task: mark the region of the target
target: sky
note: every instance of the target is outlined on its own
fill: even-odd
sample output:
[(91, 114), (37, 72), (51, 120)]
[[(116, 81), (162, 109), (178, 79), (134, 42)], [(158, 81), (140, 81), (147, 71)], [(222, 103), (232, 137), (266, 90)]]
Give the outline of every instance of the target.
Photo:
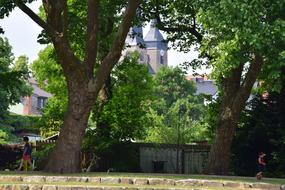
[[(12, 51), (16, 57), (21, 55), (25, 55), (29, 57), (29, 63), (37, 59), (38, 52), (46, 46), (40, 45), (37, 41), (37, 37), (39, 33), (43, 30), (35, 23), (25, 14), (17, 8), (9, 15), (10, 16), (0, 20), (0, 26), (4, 29), (5, 33), (4, 32), (4, 37), (8, 38), (9, 42), (12, 47)], [(170, 49), (168, 52), (168, 65), (173, 66), (179, 65), (181, 63), (192, 60), (193, 58), (197, 57), (197, 52), (191, 52), (187, 53), (187, 54)], [(30, 8), (36, 12), (38, 12), (38, 9), (41, 4), (41, 1), (36, 1), (28, 5)], [(144, 29), (144, 35), (148, 31), (148, 27)]]

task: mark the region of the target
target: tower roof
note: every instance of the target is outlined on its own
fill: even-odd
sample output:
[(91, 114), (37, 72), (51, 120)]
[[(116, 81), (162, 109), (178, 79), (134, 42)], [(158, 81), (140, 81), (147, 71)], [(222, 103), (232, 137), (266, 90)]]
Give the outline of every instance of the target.
[(162, 35), (158, 29), (156, 27), (157, 22), (154, 18), (152, 21), (151, 19), (150, 29), (146, 36), (145, 36), (144, 40), (147, 48), (155, 48), (162, 49), (166, 50), (167, 48), (167, 44), (164, 39)]
[(140, 45), (138, 46), (143, 46), (145, 45), (143, 37), (143, 31), (141, 26), (134, 26), (136, 27), (131, 27), (128, 34), (125, 42), (126, 44), (131, 46), (135, 46)]

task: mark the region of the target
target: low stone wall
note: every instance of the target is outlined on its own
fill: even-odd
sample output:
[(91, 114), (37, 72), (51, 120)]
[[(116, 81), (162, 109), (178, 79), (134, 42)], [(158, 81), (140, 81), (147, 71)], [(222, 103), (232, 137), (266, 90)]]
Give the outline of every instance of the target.
[[(116, 190), (120, 189), (141, 190), (174, 189), (190, 189), (194, 186), (196, 190), (203, 189), (203, 187), (216, 187), (221, 189), (226, 188), (254, 189), (269, 190), (285, 190), (285, 185), (278, 185), (263, 183), (247, 183), (227, 181), (204, 180), (192, 179), (176, 180), (172, 179), (156, 178), (136, 178), (120, 177), (122, 178), (114, 177), (85, 177), (63, 176), (12, 176), (7, 175), (3, 176), (0, 176), (0, 190), (78, 190), (76, 189), (85, 190)], [(68, 184), (69, 182), (73, 183), (77, 182), (79, 185), (72, 186)], [(165, 186), (168, 188), (161, 188), (161, 186)]]
[[(24, 184), (20, 185), (0, 185), (0, 190), (169, 190), (165, 188), (158, 188), (140, 187), (131, 187), (111, 186), (107, 186), (103, 187), (97, 186), (65, 186), (45, 185), (27, 185)], [(202, 190), (204, 189), (200, 189), (194, 188), (196, 189), (182, 188), (171, 188), (171, 190)]]

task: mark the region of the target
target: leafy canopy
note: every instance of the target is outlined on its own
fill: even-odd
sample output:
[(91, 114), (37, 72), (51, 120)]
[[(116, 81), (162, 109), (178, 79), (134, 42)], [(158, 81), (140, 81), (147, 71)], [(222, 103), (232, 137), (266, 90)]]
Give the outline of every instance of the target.
[(183, 144), (195, 141), (196, 140), (201, 140), (206, 138), (206, 126), (202, 121), (202, 115), (205, 110), (204, 102), (202, 97), (196, 94), (195, 96), (196, 88), (193, 82), (186, 79), (185, 73), (177, 67), (173, 68), (163, 67), (157, 74), (154, 79), (155, 81), (155, 98), (150, 107), (148, 113), (148, 123), (149, 127), (146, 139), (149, 142)]
[[(285, 26), (284, 15), (285, 2), (281, 0), (273, 1), (268, 0), (246, 1), (238, 1), (219, 0), (215, 1), (201, 1), (200, 4), (201, 7), (198, 16), (198, 20), (207, 32), (202, 43), (202, 51), (206, 51), (212, 58), (211, 63), (214, 69), (213, 72), (215, 77), (222, 76), (228, 76), (233, 68), (237, 68), (240, 64), (251, 63), (254, 55), (255, 54), (261, 55), (264, 59), (264, 66), (260, 77), (271, 84), (271, 81), (278, 78), (281, 72), (280, 68), (284, 66), (284, 58), (285, 38), (284, 34)], [(247, 71), (246, 66), (244, 71)]]
[(20, 98), (31, 94), (31, 88), (27, 84), (27, 80), (29, 75), (28, 68), (27, 63), (28, 65), (28, 58), (24, 56), (20, 56), (15, 63), (13, 63), (14, 59), (13, 55), (11, 51), (12, 47), (9, 44), (7, 39), (0, 37), (0, 80), (0, 120), (7, 112), (9, 105), (13, 105), (20, 102)]
[(37, 60), (35, 60), (31, 66), (32, 71), (34, 76), (38, 82), (40, 87), (53, 95), (48, 101), (48, 102), (44, 108), (42, 118), (40, 119), (41, 133), (45, 137), (53, 135), (58, 132), (63, 125), (64, 114), (66, 110), (67, 102), (67, 85), (63, 73), (61, 66), (58, 64), (56, 54), (54, 49), (52, 45), (49, 45), (43, 50), (38, 54), (39, 56)]

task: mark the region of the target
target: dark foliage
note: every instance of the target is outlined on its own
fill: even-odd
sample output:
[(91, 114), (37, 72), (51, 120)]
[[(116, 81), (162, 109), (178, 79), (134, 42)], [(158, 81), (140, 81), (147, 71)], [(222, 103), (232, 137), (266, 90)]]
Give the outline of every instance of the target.
[(285, 111), (285, 86), (283, 80), (283, 88), (279, 93), (269, 92), (269, 97), (263, 97), (257, 96), (250, 102), (249, 106), (242, 116), (242, 125), (237, 130), (232, 149), (232, 165), (234, 173), (238, 175), (253, 176), (256, 171), (258, 152), (262, 151), (267, 154), (265, 158), (267, 163), (266, 170), (266, 176), (285, 177), (285, 117), (284, 119)]
[(22, 149), (19, 147), (8, 146), (0, 145), (0, 170), (3, 170), (7, 169), (12, 170), (17, 168), (18, 167), (17, 162), (21, 157), (22, 155)]
[(126, 172), (138, 172), (139, 170), (139, 146), (135, 146), (137, 145), (133, 143), (124, 142), (126, 143), (120, 142), (112, 144), (108, 149), (106, 149), (101, 152), (96, 153), (99, 158), (97, 165), (100, 166), (95, 170), (100, 171), (105, 171)]
[(0, 119), (0, 131), (2, 131), (6, 133), (7, 134), (7, 138), (4, 143), (13, 142), (20, 142), (22, 139), (16, 136), (22, 132), (39, 133), (39, 128), (38, 123), (40, 118), (37, 116), (27, 116), (12, 114), (8, 114), (10, 115), (6, 115)]

